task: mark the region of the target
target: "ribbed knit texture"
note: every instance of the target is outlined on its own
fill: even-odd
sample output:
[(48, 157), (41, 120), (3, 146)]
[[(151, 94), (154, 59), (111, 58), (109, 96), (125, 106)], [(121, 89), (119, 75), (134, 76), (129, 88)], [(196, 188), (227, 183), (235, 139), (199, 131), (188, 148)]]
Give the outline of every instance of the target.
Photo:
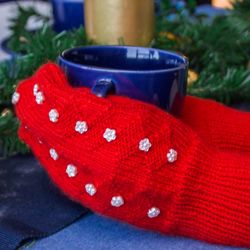
[[(163, 233), (186, 236), (214, 243), (250, 247), (250, 158), (246, 154), (222, 152), (211, 146), (191, 129), (180, 121), (167, 113), (151, 105), (147, 104), (124, 97), (112, 96), (105, 98), (95, 97), (87, 88), (73, 88), (69, 86), (61, 70), (55, 64), (46, 64), (33, 77), (21, 83), (16, 90), (21, 96), (16, 106), (16, 112), (21, 121), (20, 136), (31, 148), (57, 186), (73, 200), (77, 201), (98, 213), (125, 221), (139, 227), (159, 231)], [(42, 104), (37, 104), (33, 92), (34, 84), (39, 84), (39, 90), (43, 92), (45, 100)], [(116, 129), (116, 140), (108, 142), (102, 137), (106, 128)], [(88, 123), (88, 132), (80, 134), (75, 131), (75, 123), (80, 120)], [(139, 141), (147, 137), (152, 145), (148, 152), (139, 151)], [(166, 156), (171, 147), (179, 153), (176, 161), (172, 163), (168, 162)], [(67, 164), (74, 164), (78, 171), (77, 176), (70, 178), (66, 173)], [(123, 196), (124, 204), (119, 207), (113, 207), (110, 203), (113, 196)], [(95, 185), (97, 192), (93, 197), (86, 193), (84, 187), (88, 182)], [(51, 109), (56, 109), (59, 114), (58, 122), (54, 123), (49, 120), (48, 114)], [(160, 214), (154, 218), (148, 218), (147, 213), (152, 206), (160, 209)], [(51, 159), (49, 148), (54, 148), (60, 157), (56, 160)]]
[(250, 112), (244, 112), (231, 108), (225, 106), (212, 100), (208, 100), (197, 98), (198, 97), (186, 96), (184, 104), (181, 113), (179, 117), (184, 123), (188, 125), (206, 140), (218, 148), (225, 150), (231, 150), (241, 152), (250, 153)]

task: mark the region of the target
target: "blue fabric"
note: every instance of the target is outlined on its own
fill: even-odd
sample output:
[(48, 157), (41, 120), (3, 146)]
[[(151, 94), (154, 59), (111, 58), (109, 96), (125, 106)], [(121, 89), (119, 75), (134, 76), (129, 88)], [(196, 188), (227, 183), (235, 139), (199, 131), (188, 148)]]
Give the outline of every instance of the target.
[(47, 238), (37, 241), (31, 246), (23, 249), (36, 250), (46, 250), (50, 249), (57, 250), (70, 250), (68, 249), (81, 250), (85, 249), (92, 250), (135, 250), (133, 249), (142, 250), (169, 250), (167, 249), (176, 250), (241, 250), (245, 248), (235, 248), (212, 245), (189, 239), (177, 237), (170, 237), (154, 232), (138, 229), (126, 224), (96, 215), (92, 214), (88, 214), (78, 221), (61, 231)]
[(66, 197), (52, 184), (47, 175), (32, 155), (22, 157), (18, 156), (5, 160), (0, 160), (0, 250), (11, 250), (16, 248), (24, 241), (28, 239), (42, 237), (52, 234), (75, 221), (77, 219), (86, 211), (83, 207), (71, 201)]

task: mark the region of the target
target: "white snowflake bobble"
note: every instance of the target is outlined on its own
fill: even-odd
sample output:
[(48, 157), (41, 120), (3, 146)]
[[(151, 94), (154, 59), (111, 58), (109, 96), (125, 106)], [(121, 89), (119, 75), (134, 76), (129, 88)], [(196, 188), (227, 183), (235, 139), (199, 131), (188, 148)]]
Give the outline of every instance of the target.
[(49, 120), (54, 123), (56, 123), (58, 121), (59, 115), (58, 111), (55, 109), (51, 109), (49, 113)]
[(35, 84), (33, 88), (33, 94), (35, 97), (37, 93), (39, 89), (39, 88), (38, 84)]
[(97, 191), (95, 186), (93, 184), (89, 183), (85, 185), (85, 189), (86, 193), (87, 193), (91, 196), (94, 196), (96, 192)]
[(111, 206), (115, 207), (119, 207), (123, 205), (124, 204), (124, 200), (122, 196), (113, 196), (111, 200)]
[(116, 138), (116, 130), (108, 128), (107, 128), (104, 133), (103, 136), (104, 140), (105, 138), (107, 142), (110, 142), (115, 140)]
[(146, 152), (148, 152), (150, 149), (152, 145), (148, 138), (146, 138), (142, 139), (139, 143), (139, 150)]
[(77, 167), (72, 164), (68, 164), (66, 170), (66, 174), (69, 175), (67, 176), (71, 178), (76, 176), (77, 174)]
[(38, 104), (42, 104), (44, 101), (44, 96), (42, 92), (41, 91), (37, 92), (37, 93), (35, 97), (36, 99), (36, 103)]
[(156, 207), (153, 207), (149, 209), (147, 213), (148, 217), (150, 218), (154, 218), (160, 215), (160, 209)]
[(177, 151), (173, 149), (170, 149), (168, 153), (167, 154), (167, 159), (169, 163), (174, 163), (177, 159)]
[(20, 98), (20, 94), (18, 92), (14, 92), (12, 96), (12, 104), (15, 105), (17, 104)]
[(49, 152), (52, 159), (56, 161), (59, 157), (57, 151), (55, 149), (51, 148)]
[(45, 99), (42, 91), (39, 91), (39, 85), (37, 84), (35, 84), (33, 88), (33, 94), (35, 97), (36, 103), (40, 105), (41, 104), (43, 103)]
[(77, 121), (75, 127), (75, 131), (81, 134), (82, 134), (88, 131), (88, 127), (86, 122), (84, 121)]

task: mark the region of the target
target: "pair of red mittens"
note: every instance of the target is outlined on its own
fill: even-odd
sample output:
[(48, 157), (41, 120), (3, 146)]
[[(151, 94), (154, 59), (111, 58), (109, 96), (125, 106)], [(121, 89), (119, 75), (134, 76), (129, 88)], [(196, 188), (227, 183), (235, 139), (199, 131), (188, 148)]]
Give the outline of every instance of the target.
[[(71, 88), (58, 66), (50, 63), (40, 68), (34, 76), (20, 83), (13, 97), (13, 102), (16, 106), (16, 111), (21, 123), (19, 135), (31, 148), (57, 186), (69, 197), (98, 213), (127, 222), (136, 226), (169, 234), (186, 236), (214, 243), (238, 246), (250, 246), (250, 153), (250, 128), (250, 118), (248, 114), (232, 110), (214, 102), (200, 100), (189, 96), (179, 119), (151, 105), (124, 97), (112, 96), (101, 98), (94, 96), (87, 88)], [(226, 123), (235, 121), (236, 126)]]

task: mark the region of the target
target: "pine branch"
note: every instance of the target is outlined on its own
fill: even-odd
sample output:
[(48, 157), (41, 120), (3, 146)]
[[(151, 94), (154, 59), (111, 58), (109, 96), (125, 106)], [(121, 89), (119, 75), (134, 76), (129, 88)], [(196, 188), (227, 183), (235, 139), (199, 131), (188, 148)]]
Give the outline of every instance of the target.
[(3, 111), (1, 116), (0, 117), (0, 158), (8, 156), (11, 152), (12, 154), (16, 153), (20, 153), (24, 154), (29, 152), (29, 150), (27, 146), (21, 141), (19, 139), (17, 136), (17, 130), (19, 126), (19, 123), (17, 119), (11, 110), (8, 110), (4, 112)]
[[(70, 32), (63, 32), (56, 34), (47, 24), (42, 29), (33, 34), (28, 32), (26, 35), (26, 39), (16, 51), (20, 52), (24, 52), (28, 55), (25, 56), (14, 58), (10, 61), (0, 64), (0, 112), (7, 108), (13, 111), (11, 101), (11, 97), (18, 82), (32, 75), (39, 67), (41, 65), (49, 60), (55, 61), (60, 53), (64, 50), (69, 48), (92, 43), (87, 40), (85, 32), (83, 28)], [(18, 125), (16, 117), (13, 116), (9, 117), (2, 117), (2, 125), (0, 121), (0, 155), (7, 156), (19, 153), (24, 153), (28, 152), (27, 146), (18, 140), (17, 133)], [(13, 36), (10, 43), (11, 47), (14, 43), (11, 42), (16, 40), (16, 36)], [(9, 133), (5, 134), (5, 133), (9, 126), (13, 128)]]
[(210, 98), (229, 105), (229, 104), (238, 103), (243, 101), (246, 102), (250, 102), (250, 74), (249, 70), (244, 69), (228, 68), (225, 75), (218, 74), (211, 74), (211, 72), (207, 71), (202, 72), (199, 77), (198, 81), (197, 81), (188, 88), (188, 92), (189, 94), (206, 98)]

